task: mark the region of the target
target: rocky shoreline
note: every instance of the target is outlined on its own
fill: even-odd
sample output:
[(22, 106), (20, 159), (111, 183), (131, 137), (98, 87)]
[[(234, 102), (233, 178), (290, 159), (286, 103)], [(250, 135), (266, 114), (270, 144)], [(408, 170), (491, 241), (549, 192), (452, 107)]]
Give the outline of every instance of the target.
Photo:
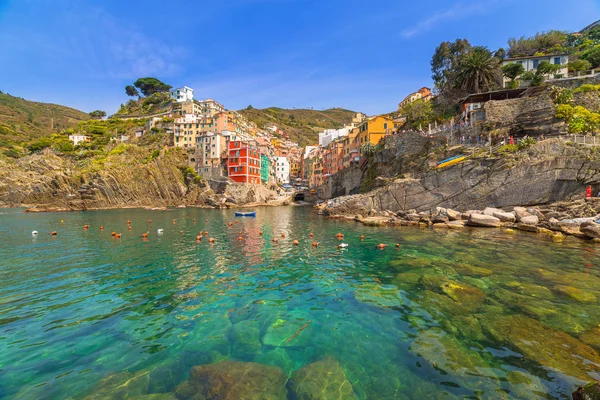
[(359, 214), (327, 214), (327, 204), (320, 205), (320, 213), (326, 214), (333, 219), (342, 219), (353, 220), (368, 226), (413, 226), (430, 227), (439, 229), (492, 228), (504, 228), (509, 234), (517, 230), (549, 235), (554, 241), (561, 241), (568, 235), (600, 243), (600, 197), (561, 202), (537, 207), (512, 207), (512, 210), (488, 207), (482, 210), (469, 210), (462, 212), (447, 208), (438, 207), (434, 210), (418, 212), (413, 210), (395, 212), (388, 210), (382, 211), (372, 210), (365, 216)]

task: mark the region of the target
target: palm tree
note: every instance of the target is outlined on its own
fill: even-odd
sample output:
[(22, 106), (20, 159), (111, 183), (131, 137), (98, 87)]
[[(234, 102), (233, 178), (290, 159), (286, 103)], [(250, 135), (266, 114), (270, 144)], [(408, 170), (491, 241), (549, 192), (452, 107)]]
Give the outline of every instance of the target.
[(491, 87), (496, 81), (500, 73), (500, 69), (498, 59), (493, 57), (492, 53), (486, 47), (474, 47), (469, 53), (463, 56), (459, 63), (456, 76), (457, 86), (472, 93), (480, 93), (482, 89)]

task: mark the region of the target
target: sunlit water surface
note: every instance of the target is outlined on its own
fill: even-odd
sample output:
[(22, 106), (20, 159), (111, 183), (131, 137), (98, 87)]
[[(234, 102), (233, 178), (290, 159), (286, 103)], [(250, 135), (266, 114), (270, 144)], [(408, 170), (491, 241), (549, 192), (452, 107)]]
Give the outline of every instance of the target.
[[(166, 211), (123, 210), (76, 213), (25, 214), (20, 210), (0, 210), (0, 398), (46, 399), (83, 398), (100, 391), (112, 397), (101, 379), (112, 376), (125, 381), (145, 373), (149, 378), (142, 387), (121, 386), (139, 395), (173, 392), (187, 377), (192, 366), (228, 360), (250, 361), (277, 366), (290, 376), (294, 370), (329, 356), (338, 361), (358, 399), (461, 398), (566, 398), (578, 383), (598, 377), (596, 370), (600, 313), (599, 245), (569, 238), (560, 244), (538, 234), (509, 234), (499, 230), (437, 231), (415, 228), (369, 228), (354, 223), (327, 220), (306, 207), (259, 208), (257, 218), (234, 218), (233, 211), (182, 209)], [(346, 249), (338, 249), (337, 232), (343, 232)], [(246, 327), (260, 333), (254, 339), (244, 335)], [(210, 232), (200, 243), (195, 242), (199, 231)], [(390, 244), (385, 250), (376, 249), (378, 243)], [(123, 234), (120, 239), (111, 238), (111, 231)], [(149, 230), (147, 241), (141, 235)]]

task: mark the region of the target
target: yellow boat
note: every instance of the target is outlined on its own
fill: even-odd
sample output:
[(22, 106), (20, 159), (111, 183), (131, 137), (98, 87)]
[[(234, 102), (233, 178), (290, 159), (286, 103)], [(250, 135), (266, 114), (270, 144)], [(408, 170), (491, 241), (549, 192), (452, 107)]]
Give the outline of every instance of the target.
[(456, 156), (442, 161), (437, 164), (436, 169), (439, 169), (454, 165), (459, 163), (465, 160), (465, 156), (461, 155), (460, 156)]

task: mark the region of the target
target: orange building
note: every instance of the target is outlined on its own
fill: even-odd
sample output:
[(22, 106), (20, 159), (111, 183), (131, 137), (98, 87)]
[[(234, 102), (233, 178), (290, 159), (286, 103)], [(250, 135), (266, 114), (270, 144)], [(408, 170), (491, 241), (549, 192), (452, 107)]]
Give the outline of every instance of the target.
[(228, 149), (228, 176), (236, 182), (260, 184), (261, 180), (261, 170), (260, 153), (255, 145), (250, 143), (237, 140), (229, 142)]

